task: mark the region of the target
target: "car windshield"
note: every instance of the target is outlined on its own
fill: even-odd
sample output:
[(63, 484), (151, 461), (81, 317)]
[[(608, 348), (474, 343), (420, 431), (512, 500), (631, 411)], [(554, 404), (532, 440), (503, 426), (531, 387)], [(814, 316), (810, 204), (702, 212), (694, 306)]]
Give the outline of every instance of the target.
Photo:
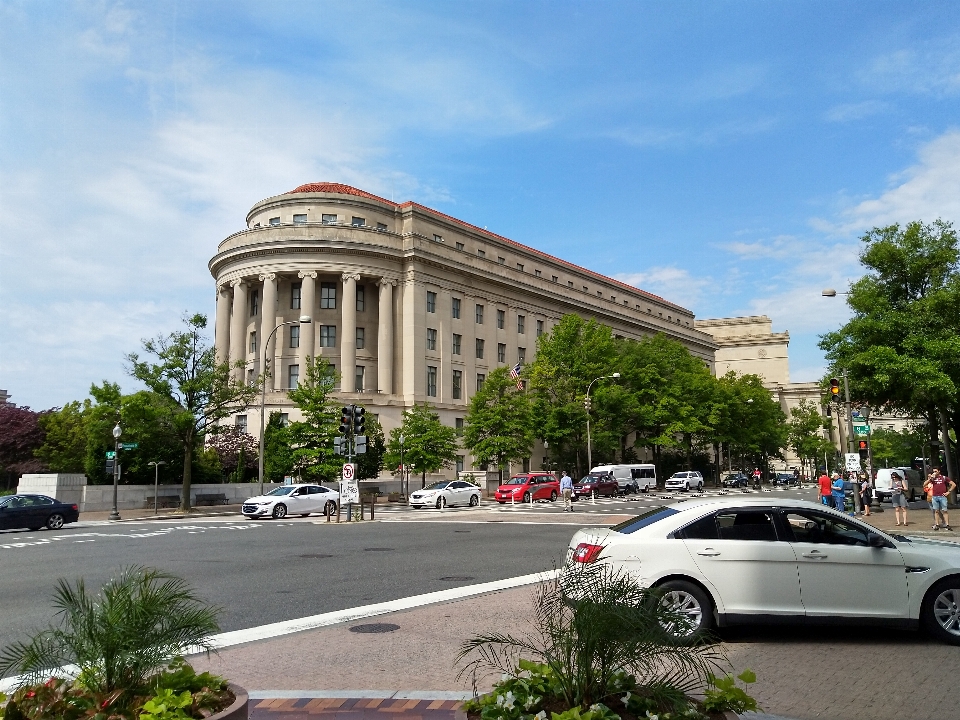
[(283, 487), (275, 488), (275, 489), (266, 494), (266, 496), (283, 496), (291, 494), (296, 488), (292, 486), (285, 486)]
[(667, 507), (654, 507), (639, 515), (631, 519), (614, 526), (612, 530), (624, 534), (630, 534), (670, 516), (678, 513), (678, 510)]
[(581, 484), (594, 482), (596, 478), (592, 476), (589, 475), (584, 477), (579, 481)]
[(673, 475), (672, 475), (670, 479), (685, 479), (688, 477), (687, 473), (677, 473)]
[(450, 483), (441, 481), (442, 482), (437, 482), (433, 483), (425, 488), (425, 490), (437, 490), (446, 488)]
[(522, 485), (527, 484), (528, 480), (527, 476), (516, 476), (511, 478), (504, 484), (511, 485)]

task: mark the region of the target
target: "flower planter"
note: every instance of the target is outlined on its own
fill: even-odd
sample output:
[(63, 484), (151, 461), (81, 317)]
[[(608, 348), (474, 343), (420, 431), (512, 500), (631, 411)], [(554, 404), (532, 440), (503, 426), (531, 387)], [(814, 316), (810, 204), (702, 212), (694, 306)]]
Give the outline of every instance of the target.
[(206, 720), (248, 720), (248, 707), (249, 699), (247, 691), (239, 686), (231, 683), (228, 688), (234, 693), (236, 699), (230, 706), (219, 712), (211, 716)]

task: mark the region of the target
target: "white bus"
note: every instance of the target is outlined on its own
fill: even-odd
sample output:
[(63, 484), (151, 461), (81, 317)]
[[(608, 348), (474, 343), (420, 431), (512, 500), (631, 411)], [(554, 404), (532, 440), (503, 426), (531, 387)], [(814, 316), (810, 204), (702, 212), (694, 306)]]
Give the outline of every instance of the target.
[(617, 480), (620, 493), (633, 492), (646, 492), (650, 489), (656, 489), (657, 484), (656, 470), (654, 464), (622, 464), (618, 465), (602, 465), (594, 467), (590, 472), (591, 476), (606, 473), (611, 475)]

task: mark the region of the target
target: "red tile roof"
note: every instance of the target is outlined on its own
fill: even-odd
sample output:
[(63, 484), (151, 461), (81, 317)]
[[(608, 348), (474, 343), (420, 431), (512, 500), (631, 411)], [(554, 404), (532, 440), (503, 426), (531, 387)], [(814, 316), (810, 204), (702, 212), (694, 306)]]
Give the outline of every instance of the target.
[(505, 243), (534, 254), (552, 262), (565, 266), (598, 279), (641, 294), (681, 310), (687, 311), (680, 306), (670, 302), (659, 296), (587, 269), (474, 225), (454, 217), (412, 201), (397, 203), (345, 184), (326, 182), (303, 184), (286, 194), (303, 193), (328, 193), (358, 196), (378, 201), (398, 209), (409, 208), (416, 208), (485, 235), (491, 236)]

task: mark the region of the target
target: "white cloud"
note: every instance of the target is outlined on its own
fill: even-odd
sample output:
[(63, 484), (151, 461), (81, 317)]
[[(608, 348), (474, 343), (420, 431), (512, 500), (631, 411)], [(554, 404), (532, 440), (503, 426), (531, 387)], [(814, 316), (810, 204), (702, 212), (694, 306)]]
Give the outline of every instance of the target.
[(960, 91), (960, 51), (958, 47), (959, 38), (955, 36), (926, 42), (921, 49), (898, 50), (875, 57), (859, 74), (862, 82), (885, 93), (933, 94), (937, 95), (952, 94)]
[(705, 291), (715, 283), (709, 278), (692, 276), (688, 270), (672, 266), (660, 266), (641, 272), (614, 274), (612, 278), (660, 296), (669, 301), (689, 309), (695, 309), (701, 302)]
[(839, 104), (829, 109), (824, 115), (824, 119), (830, 122), (847, 122), (859, 120), (884, 111), (887, 107), (885, 103), (873, 100), (854, 103)]

